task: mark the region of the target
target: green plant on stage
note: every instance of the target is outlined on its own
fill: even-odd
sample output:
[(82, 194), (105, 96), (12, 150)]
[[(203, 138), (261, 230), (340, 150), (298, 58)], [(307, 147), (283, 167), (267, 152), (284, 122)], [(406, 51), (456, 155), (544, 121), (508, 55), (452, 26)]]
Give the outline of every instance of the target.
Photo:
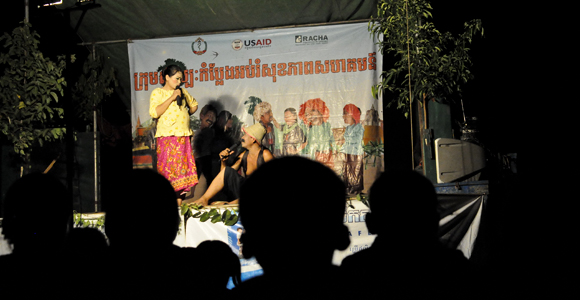
[(238, 221), (238, 217), (237, 210), (230, 209), (226, 208), (208, 208), (198, 204), (193, 204), (183, 203), (181, 206), (181, 214), (184, 220), (184, 224), (186, 225), (188, 218), (198, 218), (200, 222), (204, 222), (209, 221), (212, 223), (223, 222), (227, 226), (231, 226), (235, 225)]
[(383, 154), (384, 154), (384, 144), (381, 142), (376, 142), (370, 141), (368, 144), (363, 146), (365, 163), (365, 170), (368, 166), (370, 158), (373, 158), (372, 167), (375, 167), (377, 158), (381, 159)]
[(348, 211), (348, 208), (355, 209), (355, 207), (352, 203), (353, 200), (357, 200), (364, 204), (365, 206), (370, 207), (368, 201), (368, 195), (364, 193), (361, 192), (356, 195), (356, 198), (352, 197), (347, 197), (346, 205), (347, 207), (346, 208)]
[(408, 117), (412, 99), (422, 103), (426, 100), (449, 101), (461, 96), (463, 85), (473, 78), (470, 68), (472, 64), (468, 46), (477, 34), (484, 35), (481, 20), (477, 19), (464, 23), (464, 32), (455, 37), (449, 32), (439, 32), (432, 21), (431, 4), (426, 0), (380, 0), (378, 4), (378, 15), (369, 22), (369, 30), (379, 41), (379, 48), (385, 57), (385, 61), (394, 61), (391, 66), (386, 66), (381, 75), (382, 81), (371, 89), (375, 98), (384, 91), (388, 92), (391, 98), (388, 102), (387, 107), (395, 105)]
[[(4, 69), (0, 81), (0, 130), (14, 147), (14, 151), (19, 154), (26, 168), (23, 168), (24, 174), (28, 172), (31, 148), (36, 145), (42, 146), (46, 142), (61, 140), (65, 134), (65, 128), (63, 120), (64, 110), (58, 103), (60, 97), (64, 95), (64, 88), (67, 84), (63, 75), (66, 64), (66, 56), (58, 56), (56, 62), (44, 56), (39, 49), (39, 36), (31, 27), (30, 23), (22, 22), (20, 26), (15, 28), (11, 34), (5, 33), (0, 39), (3, 43), (3, 50), (0, 54), (0, 68)], [(71, 59), (74, 63), (74, 54)]]
[(103, 230), (105, 222), (105, 216), (102, 216), (97, 219), (85, 219), (83, 218), (81, 213), (77, 213), (76, 211), (73, 211), (73, 221), (74, 227), (83, 227), (95, 228), (101, 230)]
[(368, 195), (364, 193), (359, 193), (358, 195), (357, 193), (356, 199), (362, 202), (365, 206), (370, 207), (368, 200)]

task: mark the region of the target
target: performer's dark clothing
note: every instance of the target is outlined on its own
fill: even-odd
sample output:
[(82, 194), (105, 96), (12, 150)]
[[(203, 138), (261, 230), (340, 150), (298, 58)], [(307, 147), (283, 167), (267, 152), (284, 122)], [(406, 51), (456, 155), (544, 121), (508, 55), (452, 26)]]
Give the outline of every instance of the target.
[[(231, 167), (226, 166), (224, 172), (224, 186), (223, 190), (226, 194), (229, 201), (239, 199), (240, 195), (240, 188), (243, 183), (247, 177), (246, 173), (247, 169), (247, 158), (250, 151), (245, 151), (241, 159), (242, 160), (239, 172)], [(258, 167), (265, 163), (263, 156), (264, 147), (263, 149), (262, 147), (258, 155), (257, 162)]]

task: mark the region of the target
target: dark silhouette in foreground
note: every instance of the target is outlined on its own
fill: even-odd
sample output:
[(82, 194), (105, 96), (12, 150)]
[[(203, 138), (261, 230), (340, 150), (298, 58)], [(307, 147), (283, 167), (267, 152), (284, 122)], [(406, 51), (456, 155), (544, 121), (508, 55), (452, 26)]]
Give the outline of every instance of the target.
[(61, 299), (67, 297), (72, 279), (64, 270), (71, 267), (70, 263), (65, 256), (65, 243), (72, 226), (72, 202), (68, 195), (66, 187), (56, 178), (50, 175), (38, 173), (33, 173), (24, 176), (13, 183), (9, 188), (5, 196), (2, 232), (5, 238), (13, 248), (11, 254), (0, 257), (0, 293), (3, 299), (35, 299), (57, 297)]
[[(349, 233), (343, 222), (346, 195), (344, 184), (332, 170), (317, 162), (296, 156), (273, 159), (261, 166), (249, 177), (241, 188), (239, 208), (240, 220), (245, 230), (241, 238), (244, 245), (243, 252), (244, 257), (255, 257), (263, 270), (263, 275), (249, 279), (233, 290), (237, 297), (244, 299), (345, 299), (348, 294), (348, 279), (340, 275), (337, 267), (331, 264), (335, 249), (344, 250), (349, 244)], [(292, 219), (277, 224), (272, 222), (271, 216), (292, 211)], [(319, 208), (315, 211), (307, 211), (314, 206)], [(307, 204), (302, 208), (301, 204)]]
[(365, 219), (369, 232), (378, 235), (371, 247), (347, 257), (342, 261), (341, 268), (344, 274), (351, 278), (354, 285), (363, 285), (367, 287), (361, 291), (366, 296), (399, 299), (452, 299), (467, 298), (472, 299), (477, 296), (477, 290), (470, 290), (468, 285), (472, 280), (467, 260), (460, 251), (445, 248), (438, 240), (438, 228), (437, 197), (434, 187), (429, 180), (419, 173), (410, 170), (385, 172), (372, 184), (369, 195), (370, 210)]
[(204, 277), (203, 288), (213, 293), (217, 292), (224, 293), (228, 293), (231, 291), (227, 289), (228, 282), (231, 277), (234, 286), (240, 285), (241, 279), (241, 266), (239, 258), (225, 242), (214, 240), (201, 242), (196, 248), (199, 254), (200, 258), (194, 270), (199, 273), (203, 273), (202, 277)]
[(66, 253), (71, 256), (80, 260), (88, 261), (92, 260), (96, 256), (102, 256), (107, 251), (108, 245), (106, 237), (98, 228), (86, 227), (80, 228), (73, 228), (70, 233), (66, 241), (65, 248)]
[(196, 280), (196, 273), (191, 270), (193, 266), (186, 263), (188, 258), (196, 256), (196, 248), (181, 248), (173, 244), (179, 229), (180, 219), (174, 189), (166, 178), (151, 170), (133, 170), (127, 174), (122, 174), (114, 187), (116, 194), (106, 201), (105, 231), (110, 243), (105, 265), (104, 283), (106, 294), (121, 298), (142, 299), (166, 299), (190, 295), (190, 291), (179, 284), (184, 278)]

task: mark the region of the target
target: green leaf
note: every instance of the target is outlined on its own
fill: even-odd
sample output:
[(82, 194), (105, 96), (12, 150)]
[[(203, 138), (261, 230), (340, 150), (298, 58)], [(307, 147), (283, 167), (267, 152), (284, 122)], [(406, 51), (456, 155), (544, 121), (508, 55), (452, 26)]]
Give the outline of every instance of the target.
[(222, 215), (222, 219), (225, 220), (229, 219), (231, 215), (231, 210), (230, 212), (227, 208), (223, 213)]
[(233, 214), (231, 218), (223, 222), (227, 226), (234, 226), (238, 221), (238, 215)]
[(208, 212), (204, 212), (200, 217), (200, 222), (206, 222), (210, 217)]
[(186, 205), (188, 204), (183, 203), (181, 206), (181, 215), (183, 215), (183, 216), (190, 211), (190, 208)]
[(211, 220), (211, 223), (216, 223), (222, 220), (221, 216), (222, 215), (218, 214), (214, 216), (213, 216)]

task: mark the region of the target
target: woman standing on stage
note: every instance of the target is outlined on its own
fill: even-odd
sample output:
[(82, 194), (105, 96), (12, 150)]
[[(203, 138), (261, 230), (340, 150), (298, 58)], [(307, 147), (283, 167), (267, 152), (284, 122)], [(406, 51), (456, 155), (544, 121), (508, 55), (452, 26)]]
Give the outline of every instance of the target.
[(170, 181), (175, 191), (180, 205), (187, 192), (198, 183), (197, 171), (191, 147), (190, 138), (193, 133), (189, 126), (190, 115), (197, 111), (198, 103), (186, 90), (179, 87), (183, 79), (182, 69), (176, 65), (169, 65), (162, 71), (163, 87), (153, 90), (150, 97), (150, 114), (152, 118), (157, 119), (157, 127), (155, 137), (157, 141), (157, 171)]

